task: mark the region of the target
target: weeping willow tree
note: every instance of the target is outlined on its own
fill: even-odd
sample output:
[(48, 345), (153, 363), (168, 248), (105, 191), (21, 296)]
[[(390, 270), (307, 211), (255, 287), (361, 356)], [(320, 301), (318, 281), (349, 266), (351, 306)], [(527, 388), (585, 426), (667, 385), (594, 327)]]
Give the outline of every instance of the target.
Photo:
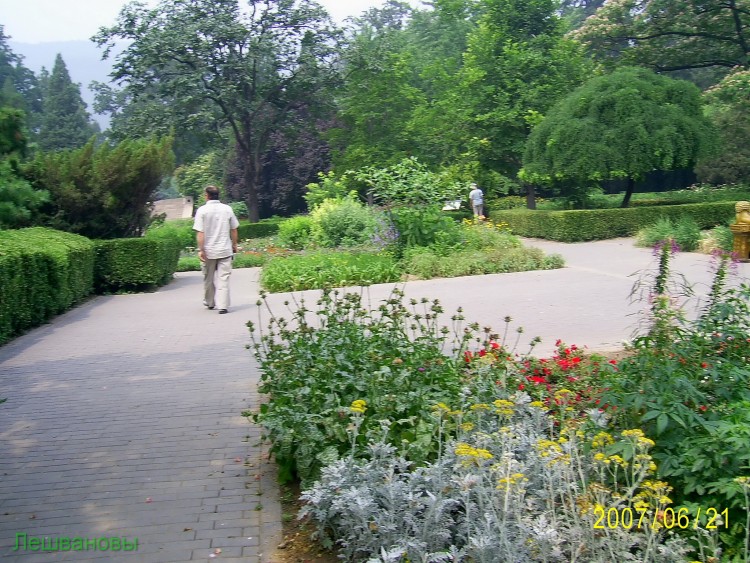
[(558, 103), (532, 131), (526, 145), (521, 178), (528, 183), (553, 187), (565, 195), (576, 189), (589, 189), (606, 180), (627, 179), (627, 189), (621, 207), (628, 207), (636, 182), (650, 172), (693, 168), (699, 159), (710, 151), (715, 136), (711, 124), (702, 114), (700, 90), (689, 82), (671, 79), (640, 68), (622, 68), (608, 75), (593, 78)]

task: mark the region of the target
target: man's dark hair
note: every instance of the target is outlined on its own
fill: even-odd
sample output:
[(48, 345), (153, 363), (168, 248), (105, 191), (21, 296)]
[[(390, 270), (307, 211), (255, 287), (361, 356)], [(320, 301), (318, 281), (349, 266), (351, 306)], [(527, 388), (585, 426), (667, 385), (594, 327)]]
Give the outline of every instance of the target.
[(218, 187), (214, 186), (207, 186), (205, 190), (206, 196), (207, 194), (207, 199), (212, 200), (218, 200), (220, 196), (220, 191)]

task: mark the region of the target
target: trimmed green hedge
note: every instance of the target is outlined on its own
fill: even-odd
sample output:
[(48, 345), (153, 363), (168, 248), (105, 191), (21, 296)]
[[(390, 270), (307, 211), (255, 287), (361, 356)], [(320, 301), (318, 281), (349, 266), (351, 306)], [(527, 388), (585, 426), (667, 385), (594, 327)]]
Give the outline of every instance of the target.
[(279, 230), (279, 220), (263, 220), (257, 223), (253, 223), (241, 222), (238, 229), (238, 236), (240, 240), (260, 238), (276, 235)]
[(708, 203), (615, 209), (551, 211), (520, 209), (491, 211), (490, 217), (494, 222), (506, 222), (514, 234), (521, 236), (539, 238), (564, 242), (575, 242), (593, 240), (601, 240), (635, 235), (639, 229), (654, 223), (661, 217), (673, 219), (688, 215), (694, 218), (701, 230), (724, 224), (734, 215), (735, 202)]
[(0, 232), (0, 344), (25, 330), (43, 323), (51, 317), (64, 311), (90, 294), (93, 287), (94, 255), (94, 243), (82, 236), (39, 227)]
[[(150, 228), (146, 231), (145, 238), (152, 239), (178, 238), (181, 242), (182, 248), (192, 247), (196, 247), (196, 234), (193, 228), (193, 219), (181, 219), (168, 221)], [(260, 238), (276, 235), (279, 230), (280, 219), (265, 219), (257, 223), (250, 223), (242, 220), (238, 228), (238, 236), (240, 240)]]
[(176, 237), (165, 237), (163, 238), (132, 238), (96, 241), (95, 289), (100, 292), (142, 291), (166, 284), (176, 270), (182, 246), (181, 240)]
[(196, 247), (196, 234), (192, 227), (193, 225), (193, 219), (177, 219), (163, 222), (165, 223), (149, 227), (145, 234), (145, 238), (154, 240), (173, 239), (178, 239), (182, 248), (192, 247)]

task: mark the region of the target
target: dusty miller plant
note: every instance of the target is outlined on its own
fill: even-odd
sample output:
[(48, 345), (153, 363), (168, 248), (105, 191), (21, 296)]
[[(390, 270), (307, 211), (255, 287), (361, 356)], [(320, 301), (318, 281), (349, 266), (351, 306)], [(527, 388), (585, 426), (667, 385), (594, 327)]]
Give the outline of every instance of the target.
[[(339, 546), (342, 560), (375, 562), (418, 561), (422, 562), (467, 561), (488, 563), (546, 561), (684, 561), (688, 550), (683, 540), (666, 531), (657, 516), (670, 502), (668, 484), (651, 479), (655, 468), (648, 451), (654, 445), (638, 430), (623, 432), (619, 439), (598, 429), (585, 427), (568, 419), (558, 427), (540, 403), (531, 401), (524, 392), (488, 403), (466, 404), (456, 411), (444, 404), (435, 405), (431, 415), (438, 421), (454, 421), (461, 430), (457, 438), (446, 440), (438, 460), (417, 469), (392, 446), (375, 439), (371, 442), (369, 460), (342, 460), (324, 468), (321, 479), (301, 496), (307, 503), (300, 516), (310, 516), (325, 544)], [(647, 523), (640, 528), (606, 527), (596, 530), (597, 510), (636, 510), (640, 507)], [(611, 452), (629, 450), (629, 459)]]

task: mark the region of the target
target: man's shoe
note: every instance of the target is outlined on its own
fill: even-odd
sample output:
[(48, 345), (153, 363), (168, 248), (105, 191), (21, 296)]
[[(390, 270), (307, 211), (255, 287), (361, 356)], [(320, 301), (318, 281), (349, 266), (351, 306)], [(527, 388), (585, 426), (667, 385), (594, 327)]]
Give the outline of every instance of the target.
[(203, 305), (209, 309), (210, 310), (212, 310), (216, 307), (214, 306), (209, 306), (207, 302), (204, 299), (203, 304)]
[(221, 309), (217, 312), (219, 312), (219, 314), (227, 314), (228, 312), (228, 310), (226, 309)]

